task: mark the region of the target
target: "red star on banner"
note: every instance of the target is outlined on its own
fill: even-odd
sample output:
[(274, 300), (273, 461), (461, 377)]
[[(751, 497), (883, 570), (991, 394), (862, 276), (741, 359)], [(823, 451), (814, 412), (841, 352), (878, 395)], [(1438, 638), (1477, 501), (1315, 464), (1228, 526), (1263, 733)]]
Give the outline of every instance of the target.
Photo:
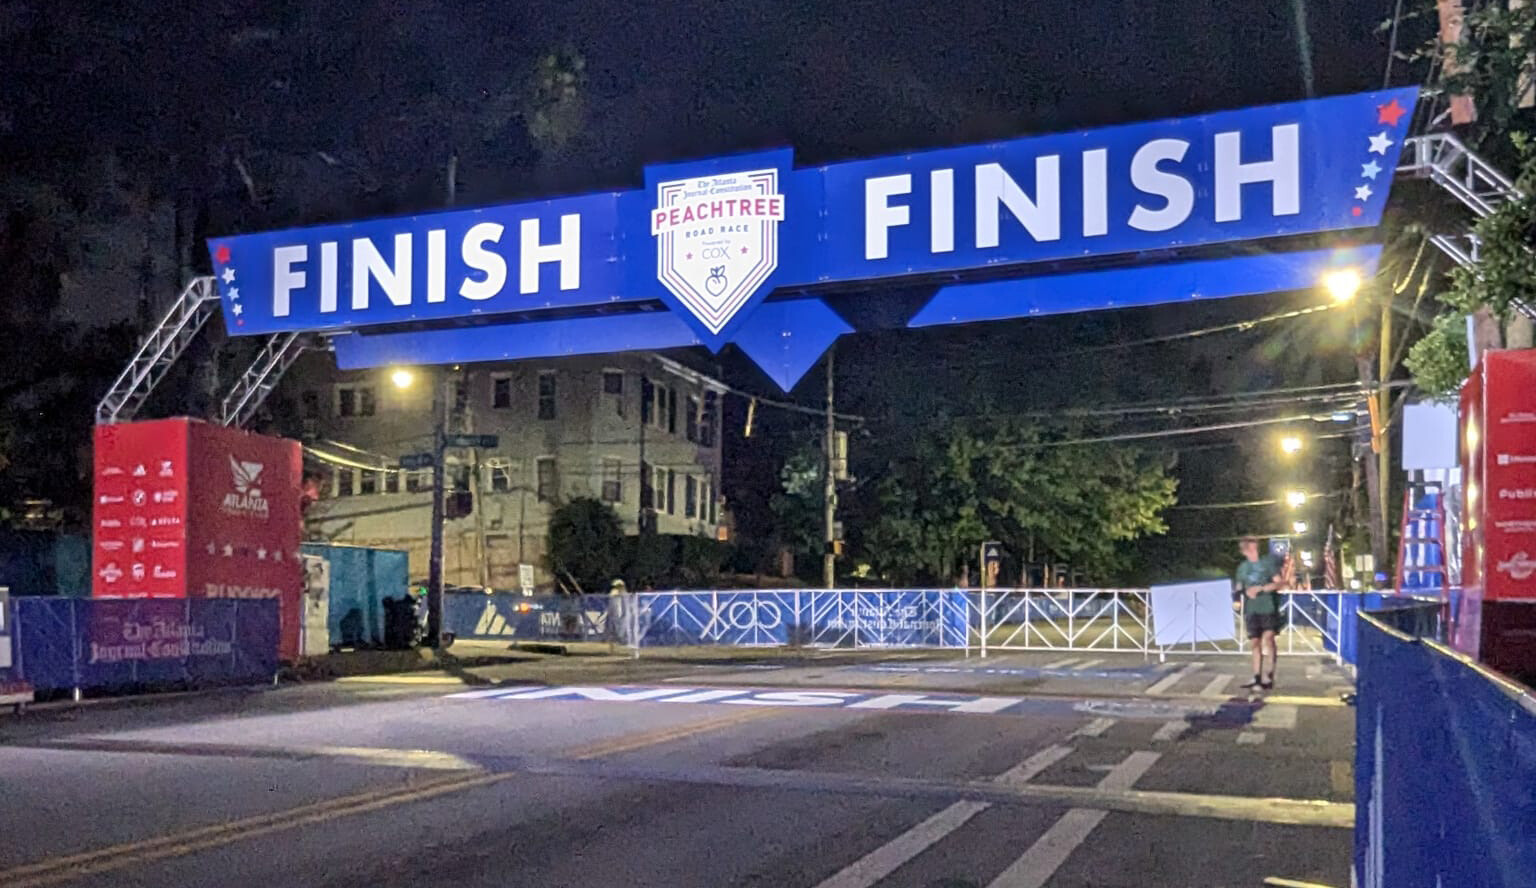
[(1360, 206), (1353, 206), (1351, 210), (1352, 215), (1357, 217), (1362, 215), (1363, 211)]
[(1391, 126), (1396, 126), (1406, 111), (1394, 97), (1388, 104), (1378, 106), (1378, 122)]
[(215, 261), (219, 263), (227, 263), (231, 257), (231, 253), (227, 245), (219, 245), (215, 251)]
[(740, 249), (741, 254), (746, 255), (748, 252), (748, 248), (744, 246)]

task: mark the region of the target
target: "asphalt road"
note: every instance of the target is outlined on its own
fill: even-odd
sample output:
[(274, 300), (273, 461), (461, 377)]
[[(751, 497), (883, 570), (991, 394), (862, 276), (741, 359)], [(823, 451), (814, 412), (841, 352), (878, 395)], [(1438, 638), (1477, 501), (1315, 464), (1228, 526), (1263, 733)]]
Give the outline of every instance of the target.
[[(1266, 876), (1336, 886), (1349, 884), (1352, 710), (1329, 704), (1337, 677), (1315, 666), (1283, 696), (1257, 702), (1227, 696), (1241, 665), (1233, 661), (1153, 665), (1130, 659), (1090, 664), (1075, 695), (1064, 657), (1017, 656), (976, 663), (860, 662), (825, 668), (699, 667), (626, 687), (591, 675), (574, 690), (519, 684), (470, 688), (447, 677), (362, 681), (0, 717), (0, 885), (221, 886), (802, 886), (806, 888), (1012, 886), (1123, 888), (1262, 885)], [(998, 683), (1050, 665), (1051, 693), (1003, 693)]]

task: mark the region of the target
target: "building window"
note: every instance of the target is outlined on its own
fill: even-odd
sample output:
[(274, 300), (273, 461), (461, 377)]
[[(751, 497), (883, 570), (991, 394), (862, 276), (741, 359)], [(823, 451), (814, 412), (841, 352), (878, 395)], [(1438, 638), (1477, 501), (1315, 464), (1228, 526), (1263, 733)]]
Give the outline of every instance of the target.
[(651, 508), (659, 511), (665, 509), (665, 489), (666, 475), (665, 470), (659, 467), (652, 467), (652, 493)]
[(554, 372), (547, 371), (539, 373), (538, 379), (538, 420), (552, 420), (556, 418), (556, 376)]
[(319, 419), (321, 414), (320, 407), (320, 395), (319, 391), (309, 390), (303, 392), (301, 396), (302, 404), (303, 418), (308, 419)]
[(336, 387), (336, 397), (337, 417), (370, 417), (376, 414), (376, 402), (374, 389), (370, 386), (356, 385), (345, 385)]
[(691, 519), (697, 517), (698, 491), (698, 485), (694, 476), (690, 475), (685, 477), (685, 496), (684, 517)]
[(718, 524), (718, 513), (717, 509), (719, 497), (718, 491), (711, 483), (706, 502), (708, 511), (708, 520), (710, 524)]
[(615, 370), (605, 370), (603, 373), (603, 393), (609, 395), (622, 395), (624, 392), (624, 375), (623, 371)]
[(667, 473), (665, 489), (666, 511), (669, 515), (676, 515), (676, 471), (668, 468)]
[(494, 460), (489, 462), (487, 467), (490, 475), (490, 490), (494, 492), (509, 492), (512, 488), (512, 466), (507, 460)]
[(496, 374), (491, 377), (491, 405), (493, 409), (510, 409), (512, 405), (512, 381), (509, 374)]
[(654, 387), (648, 378), (641, 377), (640, 396), (641, 412), (640, 421), (642, 425), (651, 423), (655, 412), (653, 408)]
[(613, 458), (603, 458), (601, 467), (602, 475), (601, 497), (605, 502), (616, 503), (623, 501), (621, 473), (621, 460)]
[(656, 428), (661, 429), (665, 428), (666, 417), (667, 387), (653, 384), (654, 402), (654, 419)]
[(384, 473), (384, 493), (396, 494), (401, 491), (402, 479), (403, 472), (398, 470), (389, 470)]
[(719, 398), (715, 392), (705, 392), (699, 431), (699, 443), (706, 448), (713, 448), (716, 444), (717, 437)]
[(677, 428), (677, 394), (676, 390), (669, 387), (667, 390), (667, 431), (672, 434), (676, 434)]
[(452, 409), (455, 414), (462, 414), (468, 407), (468, 379), (461, 376), (453, 379), (451, 384), (452, 402)]
[(687, 397), (685, 405), (686, 409), (685, 424), (685, 438), (691, 442), (699, 443), (699, 424), (698, 420), (699, 402), (697, 398)]
[(363, 495), (371, 495), (379, 492), (379, 473), (366, 470), (362, 470), (360, 477), (359, 493)]
[(541, 502), (552, 502), (556, 499), (558, 492), (558, 480), (556, 459), (552, 456), (538, 457), (536, 464), (536, 497)]
[(355, 471), (351, 469), (338, 469), (337, 474), (337, 497), (354, 495), (355, 490)]

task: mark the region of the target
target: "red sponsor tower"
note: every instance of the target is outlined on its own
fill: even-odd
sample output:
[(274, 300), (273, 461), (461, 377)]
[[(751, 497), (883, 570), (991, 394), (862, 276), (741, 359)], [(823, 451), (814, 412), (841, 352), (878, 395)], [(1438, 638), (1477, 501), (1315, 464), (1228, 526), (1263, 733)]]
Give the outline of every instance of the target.
[(240, 597), (279, 599), (282, 614), (281, 657), (293, 660), (299, 653), (300, 594), (302, 590), (300, 492), (302, 457), (298, 442), (252, 434), (192, 419), (176, 418), (96, 427), (93, 539), (93, 596), (108, 598)]
[(1462, 598), (1453, 639), (1455, 646), (1507, 674), (1526, 675), (1536, 671), (1536, 350), (1488, 351), (1461, 389), (1461, 457), (1463, 476)]

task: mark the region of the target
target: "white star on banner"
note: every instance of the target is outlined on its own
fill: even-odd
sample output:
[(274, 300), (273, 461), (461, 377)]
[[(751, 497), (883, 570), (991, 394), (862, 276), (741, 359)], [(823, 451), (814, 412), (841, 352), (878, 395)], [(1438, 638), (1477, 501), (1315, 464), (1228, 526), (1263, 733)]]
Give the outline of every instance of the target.
[(1369, 185), (1362, 185), (1355, 188), (1355, 199), (1362, 201), (1368, 200), (1371, 196), (1372, 192)]
[(267, 550), (263, 547), (259, 547), (256, 551), (256, 555), (258, 560), (266, 560)]
[(1372, 160), (1367, 163), (1362, 165), (1362, 177), (1374, 180), (1381, 171), (1381, 167), (1377, 164), (1375, 160)]
[(1394, 143), (1392, 140), (1388, 139), (1385, 130), (1369, 138), (1370, 146), (1369, 150), (1373, 153), (1384, 155), (1388, 147)]
[(228, 295), (231, 300), (237, 300), (240, 298), (239, 293), (239, 289), (236, 287), (230, 287), (228, 290)]
[(225, 557), (231, 557), (233, 554), (233, 547), (229, 544), (225, 544), (223, 547), (222, 552)]
[(238, 317), (243, 313), (243, 307), (238, 303), (234, 303), (231, 308), (232, 313)]
[(235, 279), (236, 275), (235, 270), (231, 267), (226, 267), (221, 276), (224, 283), (232, 283)]

